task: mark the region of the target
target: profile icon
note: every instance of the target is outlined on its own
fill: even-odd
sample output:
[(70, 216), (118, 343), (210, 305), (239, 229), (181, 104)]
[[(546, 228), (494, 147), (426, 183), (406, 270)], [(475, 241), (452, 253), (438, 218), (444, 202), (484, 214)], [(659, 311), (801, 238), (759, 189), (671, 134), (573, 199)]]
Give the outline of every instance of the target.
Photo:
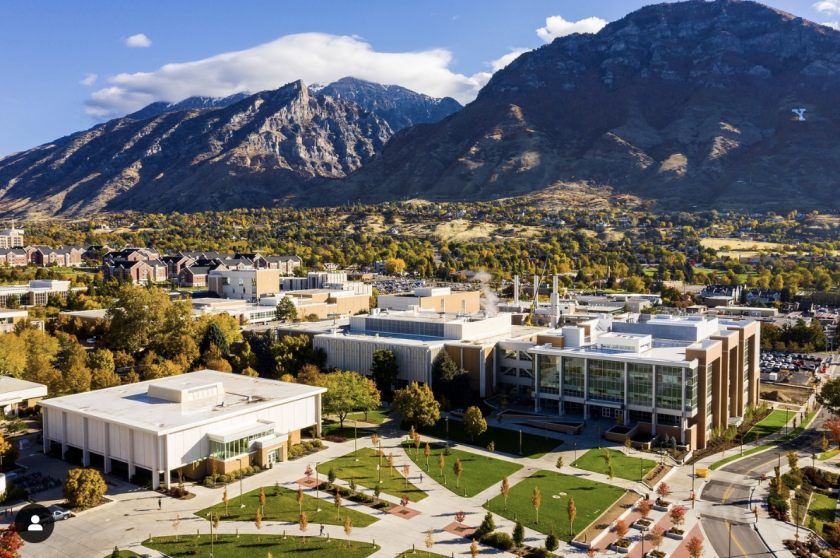
[(53, 519), (53, 513), (47, 508), (38, 504), (28, 504), (17, 511), (14, 521), (14, 527), (21, 539), (27, 543), (40, 543), (46, 541), (52, 534), (55, 527), (55, 523)]
[(43, 532), (43, 527), (40, 523), (40, 518), (37, 514), (33, 514), (30, 518), (30, 524), (27, 529), (28, 532)]

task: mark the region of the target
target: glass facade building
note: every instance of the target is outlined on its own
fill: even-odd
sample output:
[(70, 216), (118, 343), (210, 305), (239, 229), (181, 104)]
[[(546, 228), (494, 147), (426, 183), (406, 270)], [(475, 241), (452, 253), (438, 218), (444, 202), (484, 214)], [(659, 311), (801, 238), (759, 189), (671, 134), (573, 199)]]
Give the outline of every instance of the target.
[(268, 437), (274, 435), (274, 428), (225, 443), (210, 439), (210, 456), (217, 459), (224, 460), (247, 454), (249, 453), (250, 445), (255, 440)]

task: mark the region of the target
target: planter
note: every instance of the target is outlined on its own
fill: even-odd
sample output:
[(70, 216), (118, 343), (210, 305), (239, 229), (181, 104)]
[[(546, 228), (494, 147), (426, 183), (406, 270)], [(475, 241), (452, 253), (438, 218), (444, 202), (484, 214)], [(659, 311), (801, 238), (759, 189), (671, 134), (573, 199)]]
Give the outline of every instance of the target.
[(666, 537), (677, 540), (684, 540), (686, 536), (684, 530), (674, 531), (673, 528), (665, 533)]
[(655, 510), (665, 512), (669, 511), (673, 503), (660, 499), (654, 500), (653, 509)]
[[(627, 554), (629, 553), (633, 545), (631, 542), (625, 539), (621, 539), (611, 544), (613, 550), (618, 553)], [(626, 546), (625, 546), (620, 543), (626, 543)]]
[(632, 523), (630, 527), (637, 529), (649, 529), (652, 527), (653, 523), (650, 519), (639, 519)]
[(668, 554), (662, 551), (651, 551), (644, 554), (644, 558), (670, 558)]

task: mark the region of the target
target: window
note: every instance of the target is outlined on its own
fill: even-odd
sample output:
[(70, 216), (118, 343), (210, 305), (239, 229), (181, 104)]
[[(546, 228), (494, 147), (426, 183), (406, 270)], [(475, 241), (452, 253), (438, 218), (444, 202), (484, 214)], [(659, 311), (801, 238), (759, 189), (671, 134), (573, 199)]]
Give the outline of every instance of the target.
[(643, 411), (629, 410), (629, 416), (631, 421), (639, 422), (652, 423), (652, 413)]
[(713, 387), (713, 364), (708, 364), (706, 367), (706, 412), (708, 418), (712, 415)]
[(585, 360), (580, 358), (566, 357), (563, 360), (563, 394), (569, 396), (584, 397), (584, 382)]
[(657, 414), (657, 424), (664, 425), (679, 425), (681, 418), (678, 416), (665, 414)]
[(559, 394), (560, 364), (560, 357), (545, 355), (539, 355), (540, 386), (538, 390), (542, 393)]
[(516, 359), (517, 355), (517, 350), (505, 349), (503, 352), (502, 357), (505, 358), (512, 359)]
[(682, 368), (669, 366), (656, 366), (656, 389), (657, 395), (656, 406), (661, 409), (680, 410), (682, 402), (683, 389), (682, 382)]
[(519, 354), (519, 358), (520, 360), (531, 361), (532, 359), (531, 355), (528, 353), (524, 351), (520, 351)]
[(690, 369), (685, 369), (686, 376), (685, 379), (685, 410), (689, 412), (696, 410), (698, 401), (698, 395), (697, 391), (698, 385), (698, 373), (697, 369)]
[(265, 431), (225, 443), (212, 440), (210, 442), (210, 456), (217, 459), (226, 460), (249, 453), (250, 444), (255, 440), (271, 436), (274, 434), (274, 429)]
[(517, 375), (517, 369), (512, 367), (501, 367), (502, 375), (507, 376), (511, 376), (516, 377)]
[(588, 398), (604, 401), (623, 402), (624, 394), (624, 363), (618, 362), (600, 360), (589, 360), (589, 372)]
[(653, 365), (630, 363), (628, 366), (628, 404), (632, 405), (653, 406)]

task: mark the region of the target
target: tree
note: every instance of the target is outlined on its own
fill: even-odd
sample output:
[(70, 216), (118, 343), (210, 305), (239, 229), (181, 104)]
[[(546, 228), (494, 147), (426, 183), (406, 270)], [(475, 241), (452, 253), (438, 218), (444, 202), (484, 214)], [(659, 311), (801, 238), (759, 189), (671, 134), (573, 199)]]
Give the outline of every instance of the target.
[(396, 357), (392, 351), (388, 349), (380, 349), (374, 351), (370, 368), (371, 376), (376, 383), (377, 388), (383, 393), (390, 394), (394, 383), (399, 375), (399, 368)]
[(381, 394), (374, 381), (369, 378), (362, 376), (361, 380), (362, 384), (363, 392), (361, 397), (359, 409), (364, 412), (365, 420), (367, 421), (369, 412), (378, 409), (381, 404)]
[(512, 535), (512, 539), (517, 546), (521, 546), (524, 541), (525, 537), (525, 533), (524, 526), (521, 521), (516, 521)]
[(439, 453), (441, 454), (438, 454), (438, 466), (440, 470), (440, 476), (443, 476), (443, 470), (445, 466), (445, 458), (443, 453)]
[(647, 518), (650, 513), (652, 509), (652, 502), (648, 499), (643, 499), (638, 503), (637, 509), (643, 518)]
[(13, 523), (7, 528), (0, 530), (0, 558), (19, 558), (20, 556), (17, 551), (25, 544), (14, 528)]
[(821, 390), (817, 392), (816, 397), (817, 402), (828, 409), (834, 415), (840, 415), (840, 378), (823, 381)]
[(264, 514), (264, 508), (266, 500), (266, 496), (264, 491), (264, 487), (260, 486), (259, 500), (259, 504), (260, 508)]
[(830, 419), (825, 421), (823, 426), (829, 433), (831, 437), (832, 441), (838, 443), (838, 447), (840, 447), (840, 421), (837, 417), (833, 417)]
[(686, 508), (681, 505), (676, 505), (671, 508), (669, 512), (669, 516), (674, 525), (680, 526), (684, 521), (686, 512)]
[(434, 530), (431, 528), (429, 528), (426, 534), (425, 540), (424, 542), (427, 549), (427, 557), (430, 558), (430, 553), (431, 547), (432, 549), (434, 545), (433, 534)]
[(474, 540), (481, 540), (485, 536), (495, 531), (495, 523), (491, 512), (487, 511), (481, 523), (476, 531), (474, 535)]
[(416, 382), (412, 382), (407, 388), (397, 390), (394, 396), (393, 406), (395, 410), (401, 413), (404, 419), (412, 425), (421, 426), (428, 426), (436, 423), (440, 416), (440, 404), (435, 400), (433, 395), (427, 384), (420, 385)]
[(562, 456), (559, 456), (556, 462), (556, 467), (559, 471), (560, 470), (562, 469), (564, 465), (564, 461)]
[[(344, 525), (344, 531), (347, 537), (350, 537), (352, 532), (353, 526), (351, 517), (348, 516), (345, 520)], [(352, 542), (348, 540), (348, 548), (352, 546)]]
[(429, 459), (431, 451), (430, 445), (428, 441), (427, 441), (424, 448), (424, 455), (426, 463), (426, 469), (428, 472), (429, 468)]
[(393, 478), (393, 471), (395, 463), (394, 457), (392, 452), (389, 454), (387, 459), (390, 471), (390, 477)]
[(628, 526), (624, 520), (617, 520), (613, 526), (613, 530), (616, 534), (619, 540), (623, 539), (627, 534), (628, 530)]
[(298, 319), (298, 311), (293, 299), (288, 296), (284, 296), (277, 305), (275, 312), (275, 319), (279, 321), (290, 321)]
[(302, 512), (302, 506), (304, 499), (304, 495), (303, 491), (302, 486), (299, 486), (299, 489), (296, 496), (296, 500), (299, 505), (299, 513)]
[(453, 466), (453, 471), (456, 476), (456, 488), (459, 488), (459, 483), (460, 477), (463, 471), (463, 467), (459, 459), (456, 458), (456, 460)]
[(470, 406), (465, 412), (462, 420), (464, 429), (471, 437), (471, 441), (474, 441), (474, 436), (483, 434), (487, 429), (487, 424), (479, 408), (475, 406)]
[(406, 268), (406, 263), (403, 259), (399, 258), (389, 258), (385, 260), (385, 269), (388, 274), (400, 274), (404, 272)]
[(302, 533), (304, 533), (302, 544), (306, 544), (305, 533), (307, 529), (308, 525), (308, 520), (307, 516), (305, 512), (300, 512), (299, 517), (299, 527)]
[(691, 558), (701, 558), (704, 552), (702, 541), (700, 538), (695, 536), (690, 539), (686, 544), (686, 548)]
[(627, 291), (633, 293), (637, 293), (644, 292), (645, 288), (645, 284), (643, 280), (638, 277), (634, 276), (630, 276), (623, 280), (623, 288)]
[(473, 539), (470, 546), (470, 552), (471, 558), (477, 558), (478, 554), (479, 554), (479, 550), (477, 540)]
[(504, 511), (507, 511), (507, 502), (509, 494), (510, 488), (509, 480), (507, 476), (504, 476), (500, 488), (501, 495), (503, 496), (504, 502)]
[(788, 461), (789, 466), (793, 472), (798, 471), (799, 467), (798, 468), (799, 457), (796, 451), (792, 450), (788, 450), (786, 453), (786, 457)]
[(661, 545), (663, 541), (665, 532), (663, 528), (659, 527), (654, 527), (649, 533), (648, 538), (650, 542), (654, 549), (658, 549)]
[(337, 519), (340, 520), (340, 509), (342, 501), (340, 492), (337, 489), (335, 494), (334, 501), (334, 506), (336, 507), (337, 511)]
[(409, 474), (410, 472), (410, 468), (408, 464), (404, 464), (403, 467), (403, 473), (405, 481), (405, 487), (407, 488)]
[(176, 534), (175, 536), (175, 540), (176, 544), (179, 541), (178, 530), (180, 526), (181, 522), (179, 514), (176, 514), (176, 517), (172, 524), (173, 529), (174, 529)]
[(571, 496), (567, 508), (567, 512), (569, 517), (570, 525), (570, 535), (574, 535), (573, 524), (577, 514), (574, 498)]
[(555, 533), (554, 529), (552, 527), (546, 539), (545, 547), (548, 551), (552, 552), (556, 551), (559, 547), (559, 540)]
[(229, 502), (228, 491), (228, 487), (226, 483), (224, 486), (223, 501), (225, 508), (225, 516), (228, 516), (228, 506)]
[(295, 375), (307, 364), (313, 364), (322, 369), (326, 363), (326, 353), (321, 349), (314, 349), (311, 341), (306, 335), (286, 335), (277, 342), (270, 345), (269, 353), (274, 362), (274, 374), (276, 379), (286, 373)]
[(828, 448), (829, 442), (824, 432), (822, 437), (821, 444), (821, 450), (822, 452), (826, 452)]
[(16, 334), (0, 335), (0, 373), (17, 378), (22, 378), (27, 365), (27, 349), (26, 342)]
[(259, 508), (256, 510), (255, 521), (255, 526), (258, 530), (258, 534), (257, 541), (260, 542), (260, 538), (259, 533), (261, 529), (262, 521), (262, 514)]
[(107, 490), (107, 486), (99, 472), (94, 469), (73, 469), (68, 472), (62, 488), (62, 494), (67, 500), (70, 506), (85, 509), (98, 504), (101, 498)]
[(366, 401), (370, 397), (368, 393), (366, 379), (356, 372), (337, 371), (327, 375), (326, 382), (327, 392), (322, 395), (323, 408), (325, 412), (338, 416), (342, 429), (343, 422), (348, 414), (353, 411), (362, 408)]
[(472, 400), (472, 390), (469, 374), (464, 370), (459, 369), (446, 350), (441, 350), (432, 365), (432, 383), (435, 395), (441, 400), (445, 399), (451, 402), (454, 407), (466, 406)]
[(210, 350), (211, 345), (216, 346), (225, 357), (229, 354), (229, 346), (228, 341), (219, 325), (215, 323), (211, 323), (207, 328), (202, 339), (200, 346), (200, 352), (203, 354)]
[(657, 487), (656, 492), (662, 500), (665, 500), (671, 493), (670, 489), (667, 483), (663, 482)]
[(532, 497), (532, 505), (534, 506), (536, 515), (536, 519), (535, 523), (540, 525), (539, 518), (539, 509), (541, 505), (541, 495), (538, 487), (534, 486)]

